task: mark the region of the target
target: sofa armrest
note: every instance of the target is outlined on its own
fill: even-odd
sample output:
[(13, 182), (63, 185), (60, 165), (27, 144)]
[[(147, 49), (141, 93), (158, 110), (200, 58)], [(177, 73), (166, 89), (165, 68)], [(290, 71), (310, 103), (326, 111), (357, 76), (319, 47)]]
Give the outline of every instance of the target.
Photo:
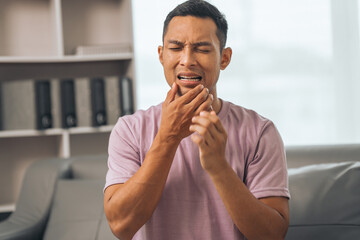
[(24, 179), (23, 179), (21, 191), (16, 205), (16, 209), (8, 219), (0, 223), (0, 239), (5, 240), (26, 239), (30, 240), (37, 239), (42, 239), (52, 200), (57, 179), (62, 178), (66, 178), (69, 176), (70, 160), (62, 159), (51, 159), (34, 162), (27, 170)]

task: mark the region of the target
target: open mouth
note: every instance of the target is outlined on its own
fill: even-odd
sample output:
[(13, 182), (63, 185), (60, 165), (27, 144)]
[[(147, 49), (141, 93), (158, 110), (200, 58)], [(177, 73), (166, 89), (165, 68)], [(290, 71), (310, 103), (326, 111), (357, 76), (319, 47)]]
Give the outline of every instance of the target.
[(202, 78), (201, 76), (195, 75), (181, 75), (181, 74), (177, 76), (179, 80), (190, 82), (200, 82)]

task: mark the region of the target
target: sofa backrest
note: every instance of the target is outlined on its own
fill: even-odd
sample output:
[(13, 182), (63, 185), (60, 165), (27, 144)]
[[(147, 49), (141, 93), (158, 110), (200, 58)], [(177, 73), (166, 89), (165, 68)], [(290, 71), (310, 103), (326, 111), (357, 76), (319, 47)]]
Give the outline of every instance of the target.
[(332, 239), (336, 240), (347, 239), (360, 239), (360, 145), (347, 145), (345, 146), (321, 146), (297, 147), (287, 148), (287, 153), (289, 180), (289, 187), (291, 198), (289, 202), (290, 206), (290, 225), (286, 239), (291, 240), (314, 239)]
[(295, 168), (303, 166), (316, 164), (327, 163), (349, 162), (354, 161), (360, 161), (360, 144), (352, 144), (350, 145), (338, 145), (300, 146), (287, 146), (286, 149), (287, 162), (288, 168)]
[(105, 181), (105, 178), (108, 167), (107, 166), (107, 155), (94, 155), (90, 156), (82, 156), (70, 159), (71, 163), (70, 170), (71, 172), (70, 177), (74, 179), (97, 179)]

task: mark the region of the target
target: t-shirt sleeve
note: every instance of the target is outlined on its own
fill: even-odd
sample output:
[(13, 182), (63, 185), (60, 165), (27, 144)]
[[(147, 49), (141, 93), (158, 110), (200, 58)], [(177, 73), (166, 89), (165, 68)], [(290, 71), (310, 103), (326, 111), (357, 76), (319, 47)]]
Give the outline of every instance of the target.
[(131, 177), (135, 174), (140, 167), (139, 148), (137, 142), (136, 137), (134, 133), (127, 123), (123, 118), (119, 118), (118, 122), (113, 129), (110, 135), (108, 149), (108, 171), (106, 176), (106, 180), (105, 189), (109, 186), (114, 184), (123, 183), (127, 181)]
[(275, 126), (270, 120), (263, 127), (259, 137), (253, 158), (248, 162), (245, 182), (248, 188), (256, 198), (260, 198), (276, 196), (280, 196), (290, 198), (288, 187), (288, 179), (286, 159), (284, 145), (280, 135)]

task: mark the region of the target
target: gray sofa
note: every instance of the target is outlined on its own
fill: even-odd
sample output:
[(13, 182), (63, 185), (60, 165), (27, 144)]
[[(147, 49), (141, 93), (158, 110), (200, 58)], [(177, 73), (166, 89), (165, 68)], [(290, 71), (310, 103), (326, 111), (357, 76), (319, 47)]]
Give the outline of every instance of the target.
[[(87, 239), (115, 239), (107, 224), (103, 209), (103, 196), (102, 192), (105, 174), (107, 169), (106, 156), (102, 155), (67, 159), (54, 159), (38, 161), (31, 165), (27, 171), (24, 179), (22, 189), (16, 207), (16, 211), (5, 221), (0, 222), (0, 239), (52, 239), (68, 240)], [(290, 201), (290, 225), (286, 240), (305, 239), (360, 239), (360, 145), (344, 145), (342, 146), (314, 146), (290, 147), (286, 148), (289, 171), (289, 184), (292, 197)]]

